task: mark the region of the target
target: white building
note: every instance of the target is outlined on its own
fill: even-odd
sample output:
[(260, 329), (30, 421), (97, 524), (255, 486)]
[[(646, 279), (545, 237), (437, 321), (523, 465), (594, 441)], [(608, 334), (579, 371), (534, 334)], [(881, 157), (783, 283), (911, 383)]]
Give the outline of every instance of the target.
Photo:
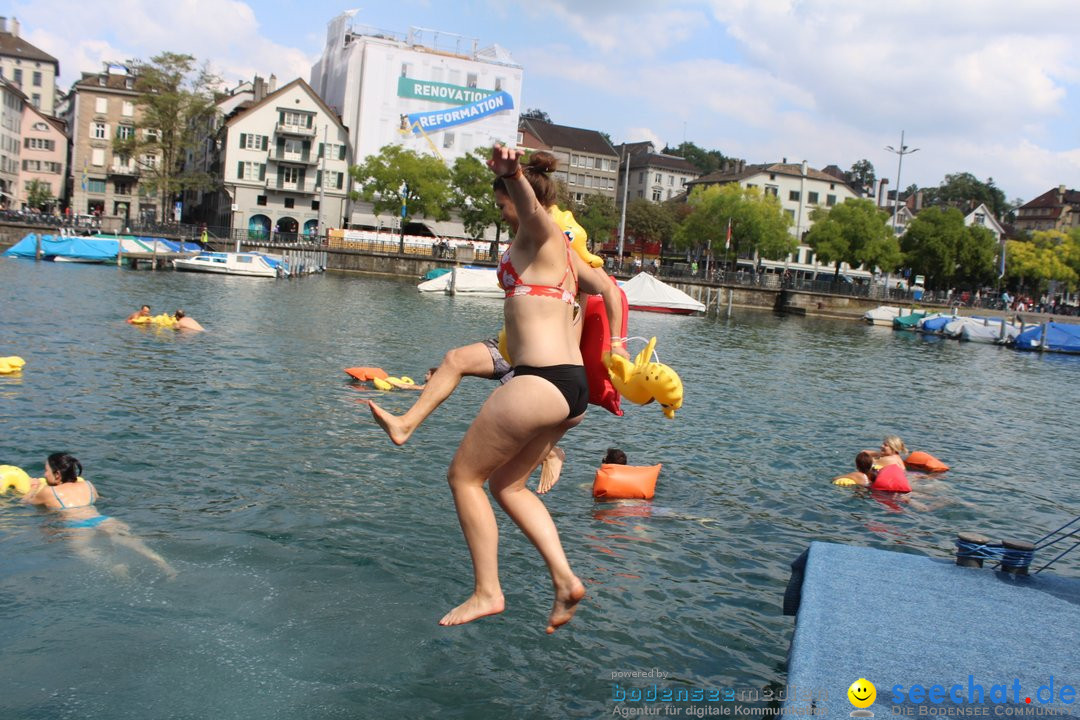
[(327, 42), (321, 58), (311, 69), (311, 86), (340, 117), (348, 130), (357, 163), (389, 144), (403, 145), (420, 153), (432, 152), (450, 164), (457, 158), (498, 141), (512, 144), (517, 135), (523, 69), (497, 44), (480, 50), (477, 42), (456, 35), (413, 29), (405, 36), (351, 25), (354, 10), (335, 17), (328, 25)]
[[(830, 208), (845, 201), (860, 197), (846, 182), (832, 175), (809, 167), (806, 161), (798, 164), (785, 161), (780, 163), (747, 165), (742, 161), (727, 162), (723, 169), (686, 182), (686, 188), (689, 193), (696, 187), (736, 182), (743, 187), (760, 189), (764, 194), (778, 197), (783, 211), (792, 221), (789, 231), (801, 241), (797, 250), (784, 261), (775, 262), (762, 261), (765, 266), (786, 266), (793, 270), (817, 271), (821, 268), (812, 249), (802, 243), (802, 239), (813, 224), (809, 215), (816, 206)], [(868, 274), (862, 271), (859, 276)]]
[(1005, 232), (1003, 227), (991, 211), (985, 204), (981, 203), (979, 205), (968, 212), (965, 216), (965, 225), (983, 227), (990, 231), (994, 236), (995, 242), (1000, 244), (1001, 239)]
[[(622, 206), (624, 191), (628, 202), (638, 199), (644, 199), (654, 202), (662, 202), (672, 199), (686, 191), (686, 184), (703, 174), (693, 164), (681, 157), (656, 152), (655, 146), (649, 140), (635, 143), (626, 143), (615, 148), (623, 159), (620, 169), (619, 191), (616, 197), (617, 205)], [(628, 165), (629, 169), (629, 183), (625, 180)]]
[(297, 235), (314, 236), (329, 227), (341, 227), (347, 204), (349, 163), (348, 132), (337, 116), (302, 79), (298, 79), (246, 105), (242, 102), (226, 120), (218, 136), (220, 159), (212, 165), (217, 168), (224, 193), (214, 205), (218, 214), (215, 224), (247, 231), (251, 237), (268, 237), (279, 234), (291, 239)]
[(20, 24), (14, 17), (9, 20), (0, 16), (0, 77), (9, 81), (25, 93), (29, 102), (46, 115), (55, 115), (56, 89), (56, 81), (59, 74), (59, 63), (57, 59), (28, 42), (20, 36)]

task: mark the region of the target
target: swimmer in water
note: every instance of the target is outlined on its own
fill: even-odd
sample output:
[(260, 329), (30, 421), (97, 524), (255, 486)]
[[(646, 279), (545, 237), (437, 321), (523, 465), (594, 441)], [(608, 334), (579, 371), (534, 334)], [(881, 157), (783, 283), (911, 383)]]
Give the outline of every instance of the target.
[[(95, 506), (99, 496), (94, 485), (89, 481), (79, 479), (83, 469), (77, 458), (65, 453), (53, 453), (47, 459), (45, 465), (45, 477), (34, 482), (22, 500), (26, 503), (43, 506), (47, 509), (59, 512), (64, 525), (71, 531), (70, 537), (76, 551), (87, 560), (100, 563), (103, 559), (89, 543), (97, 530), (106, 534), (114, 544), (126, 547), (146, 557), (157, 565), (171, 578), (177, 575), (176, 570), (158, 554), (145, 545), (140, 539), (132, 535), (129, 526), (119, 520), (99, 514)], [(126, 572), (124, 566), (115, 566), (113, 571)]]

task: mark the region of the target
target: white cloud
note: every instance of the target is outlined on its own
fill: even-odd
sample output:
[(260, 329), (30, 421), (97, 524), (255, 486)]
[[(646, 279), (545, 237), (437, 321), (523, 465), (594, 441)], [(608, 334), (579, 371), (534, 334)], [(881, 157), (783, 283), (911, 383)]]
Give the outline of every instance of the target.
[[(307, 80), (314, 58), (295, 48), (283, 46), (262, 36), (255, 14), (249, 4), (235, 0), (179, 0), (169, 3), (159, 3), (146, 0), (119, 0), (109, 3), (93, 3), (70, 0), (54, 0), (49, 3), (17, 5), (16, 10), (25, 35), (39, 47), (60, 59), (62, 87), (67, 87), (84, 72), (98, 72), (105, 61), (146, 60), (163, 51), (191, 54), (201, 61), (211, 60), (213, 69), (232, 81), (251, 78), (256, 73), (264, 75), (275, 73), (284, 82), (299, 76)], [(54, 31), (58, 18), (63, 18), (64, 35)], [(71, 28), (79, 28), (78, 33), (67, 32)]]

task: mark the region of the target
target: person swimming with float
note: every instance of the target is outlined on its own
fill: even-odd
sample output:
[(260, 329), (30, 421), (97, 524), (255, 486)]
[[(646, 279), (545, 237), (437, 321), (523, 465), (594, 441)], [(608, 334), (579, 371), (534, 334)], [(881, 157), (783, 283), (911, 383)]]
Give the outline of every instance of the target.
[[(75, 531), (99, 530), (107, 534), (113, 543), (129, 548), (153, 561), (170, 577), (175, 577), (177, 572), (167, 561), (131, 534), (129, 526), (119, 520), (99, 514), (95, 506), (99, 496), (95, 486), (90, 481), (80, 478), (83, 468), (77, 459), (66, 453), (54, 453), (48, 456), (45, 465), (45, 477), (32, 482), (22, 500), (28, 504), (41, 505), (47, 509), (59, 512), (66, 528)], [(77, 553), (88, 560), (101, 563), (100, 555), (90, 546), (91, 532), (72, 532), (71, 539)], [(123, 566), (114, 566), (121, 572), (127, 571)]]

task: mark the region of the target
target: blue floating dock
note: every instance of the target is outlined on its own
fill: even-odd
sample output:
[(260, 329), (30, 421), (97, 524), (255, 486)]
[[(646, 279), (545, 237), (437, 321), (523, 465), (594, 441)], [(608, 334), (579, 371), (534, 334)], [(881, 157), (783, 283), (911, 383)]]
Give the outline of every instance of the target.
[(788, 692), (783, 714), (842, 718), (858, 710), (848, 699), (848, 687), (863, 677), (876, 687), (876, 702), (866, 709), (876, 717), (978, 716), (991, 717), (1080, 717), (1080, 580), (1053, 576), (1049, 570), (1026, 577), (993, 570), (989, 561), (984, 568), (960, 568), (954, 561), (815, 541), (793, 566), (792, 578), (785, 597), (785, 614), (797, 614), (788, 660)]

